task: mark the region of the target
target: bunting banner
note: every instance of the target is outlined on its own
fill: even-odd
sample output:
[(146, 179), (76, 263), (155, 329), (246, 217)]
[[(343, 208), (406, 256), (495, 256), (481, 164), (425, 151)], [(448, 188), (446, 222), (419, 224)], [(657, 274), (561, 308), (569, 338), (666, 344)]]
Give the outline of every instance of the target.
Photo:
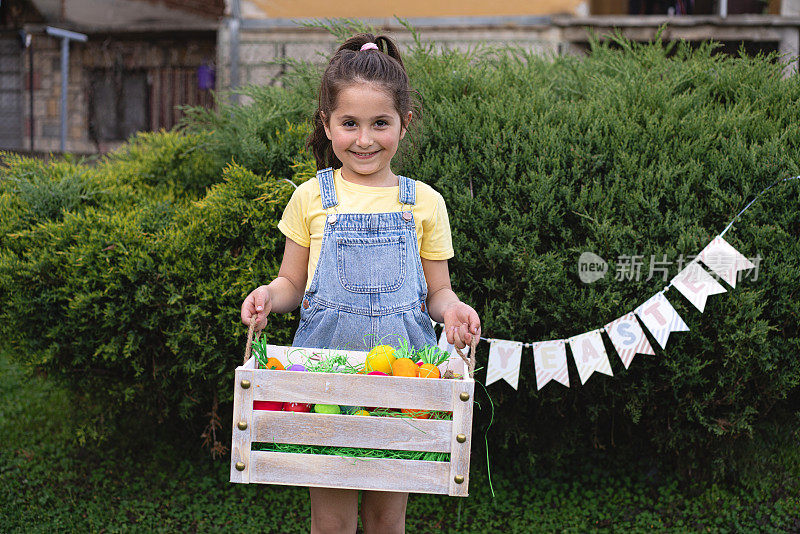
[(732, 287), (735, 288), (737, 275), (738, 271), (750, 269), (756, 266), (753, 263), (735, 249), (720, 236), (718, 236), (708, 245), (703, 250), (699, 255), (699, 259), (708, 267), (717, 274)]
[(636, 354), (655, 355), (655, 353), (633, 312), (629, 313), (607, 324), (604, 328), (626, 369), (628, 369), (633, 359)]
[(671, 332), (680, 331), (689, 331), (688, 327), (681, 318), (663, 294), (659, 292), (635, 310), (635, 312), (662, 348), (666, 348), (667, 341)]
[(517, 389), (520, 369), (521, 355), (523, 345), (521, 342), (505, 340), (499, 340), (491, 339), (490, 346), (486, 382), (486, 386), (502, 378), (515, 389)]
[(532, 345), (533, 349), (534, 363), (536, 374), (537, 390), (541, 390), (549, 381), (553, 380), (569, 388), (569, 381), (566, 352), (566, 348), (564, 340), (552, 340), (554, 341), (537, 342)]
[[(757, 276), (758, 266), (723, 239), (724, 235), (751, 205), (774, 186), (781, 182), (800, 179), (796, 176), (778, 180), (762, 191), (744, 207), (719, 235), (715, 238), (661, 290), (634, 310), (625, 314), (601, 328), (564, 340), (554, 340), (529, 343), (481, 338), (490, 342), (490, 350), (486, 386), (503, 378), (517, 390), (522, 347), (532, 347), (537, 389), (540, 390), (552, 380), (570, 388), (566, 347), (568, 342), (582, 385), (596, 372), (613, 376), (601, 333), (605, 331), (627, 370), (637, 354), (656, 355), (644, 329), (646, 329), (664, 350), (671, 332), (690, 331), (687, 325), (663, 294), (673, 286), (702, 314), (709, 296), (727, 292), (726, 288), (701, 266), (700, 262), (734, 289), (741, 270), (754, 269)], [(584, 252), (579, 259), (579, 277), (583, 283), (594, 283), (609, 270), (606, 262), (594, 253)], [(619, 281), (640, 271), (642, 256), (627, 256), (628, 263), (616, 272)], [(651, 262), (649, 281), (656, 272), (663, 272), (666, 281), (667, 271), (660, 265), (666, 262)], [(448, 345), (444, 336), (439, 342), (444, 351), (443, 343)], [(760, 264), (760, 253), (754, 260)]]
[(590, 376), (595, 372), (599, 372), (613, 377), (613, 374), (605, 349), (600, 331), (592, 331), (580, 335), (570, 339), (569, 342), (582, 385), (586, 383)]
[(720, 284), (696, 262), (692, 262), (671, 280), (671, 285), (677, 289), (702, 313), (704, 310), (708, 296), (727, 292), (725, 288)]

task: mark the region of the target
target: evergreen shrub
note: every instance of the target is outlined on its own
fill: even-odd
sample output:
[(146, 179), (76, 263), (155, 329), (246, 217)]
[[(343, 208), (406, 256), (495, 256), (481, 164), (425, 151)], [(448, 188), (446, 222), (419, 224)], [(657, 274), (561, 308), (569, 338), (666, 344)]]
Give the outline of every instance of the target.
[[(406, 56), (410, 77), (421, 98), (424, 118), (414, 122), (396, 171), (432, 184), (446, 198), (457, 254), (450, 264), (455, 291), (481, 313), (485, 336), (529, 342), (565, 338), (598, 328), (635, 308), (667, 284), (658, 277), (647, 281), (651, 256), (672, 261), (668, 276), (678, 274), (677, 259), (697, 254), (755, 194), (779, 178), (800, 174), (800, 84), (796, 76), (784, 79), (776, 57), (714, 56), (712, 46), (635, 45), (617, 37), (611, 45), (594, 42), (589, 57), (542, 58), (512, 49), (436, 53), (420, 40)], [(229, 438), (232, 369), (241, 361), (245, 330), (238, 317), (243, 296), (276, 275), (284, 244), (276, 225), (295, 184), (313, 176), (313, 162), (304, 147), (320, 71), (302, 64), (281, 88), (248, 88), (246, 105), (220, 105), (219, 112), (192, 111), (183, 131), (145, 135), (94, 167), (72, 162), (43, 164), (5, 156), (0, 191), (3, 213), (0, 260), (0, 342), (16, 359), (64, 380), (93, 407), (85, 435), (102, 437), (101, 422), (130, 410), (153, 420), (177, 417), (218, 451)], [(570, 361), (571, 388), (552, 383), (537, 392), (530, 348), (524, 350), (518, 392), (503, 383), (489, 386), (495, 413), (489, 439), (492, 456), (506, 449), (515, 460), (557, 457), (587, 445), (638, 452), (646, 449), (679, 458), (688, 466), (724, 465), (735, 448), (783, 413), (796, 411), (800, 380), (797, 286), (800, 281), (798, 182), (778, 185), (750, 208), (724, 237), (747, 257), (762, 256), (757, 280), (746, 278), (726, 294), (712, 296), (702, 315), (672, 289), (666, 294), (692, 331), (671, 334), (666, 351), (651, 340), (656, 356), (637, 356), (627, 371), (607, 344), (614, 377), (596, 374), (582, 387)], [(587, 250), (609, 261), (610, 273), (588, 285), (578, 279), (578, 257)], [(267, 331), (271, 342), (289, 345), (296, 315), (273, 316)], [(625, 255), (645, 256), (640, 280), (616, 280), (615, 261)], [(476, 430), (484, 433), (491, 414), (483, 394)], [(36, 191), (47, 209), (36, 214), (23, 191)], [(486, 367), (487, 345), (479, 347), (479, 367)], [(114, 195), (80, 193), (98, 191), (108, 183)]]

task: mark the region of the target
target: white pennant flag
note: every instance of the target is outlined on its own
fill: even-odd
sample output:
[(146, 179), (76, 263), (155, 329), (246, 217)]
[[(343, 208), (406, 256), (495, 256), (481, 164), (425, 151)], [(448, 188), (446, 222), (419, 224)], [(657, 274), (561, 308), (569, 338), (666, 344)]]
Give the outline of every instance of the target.
[(586, 382), (595, 371), (611, 376), (613, 375), (600, 332), (598, 331), (592, 331), (580, 335), (570, 339), (570, 344), (573, 356), (582, 384)]
[(702, 250), (698, 257), (703, 263), (716, 273), (732, 287), (736, 286), (737, 271), (753, 268), (756, 266), (744, 256), (736, 250), (721, 237), (716, 237), (713, 241)]
[(674, 331), (689, 331), (688, 327), (665, 297), (663, 293), (659, 292), (635, 310), (636, 313), (662, 348), (665, 348), (670, 333)]
[[(454, 345), (448, 342), (447, 339), (445, 330), (443, 328), (438, 343), (438, 347), (443, 351), (450, 355), (447, 361), (446, 368), (454, 372), (463, 376), (467, 376), (467, 368), (465, 362), (458, 354), (455, 349)], [(462, 351), (465, 356), (469, 356), (470, 346), (466, 345)]]
[(515, 389), (517, 389), (520, 369), (520, 365), (522, 346), (522, 342), (503, 340), (499, 340), (491, 339), (486, 381), (487, 386), (496, 381), (502, 378), (507, 382)]
[(725, 288), (720, 284), (710, 275), (696, 262), (692, 262), (677, 275), (672, 279), (671, 284), (675, 287), (702, 313), (704, 309), (708, 296), (726, 292)]
[(534, 362), (536, 374), (537, 390), (541, 390), (550, 380), (554, 380), (569, 388), (569, 380), (565, 345), (564, 340), (554, 340), (552, 341), (538, 342), (533, 344)]
[(605, 325), (605, 329), (610, 339), (622, 361), (627, 370), (631, 362), (636, 354), (645, 354), (654, 355), (655, 353), (633, 312), (631, 312)]

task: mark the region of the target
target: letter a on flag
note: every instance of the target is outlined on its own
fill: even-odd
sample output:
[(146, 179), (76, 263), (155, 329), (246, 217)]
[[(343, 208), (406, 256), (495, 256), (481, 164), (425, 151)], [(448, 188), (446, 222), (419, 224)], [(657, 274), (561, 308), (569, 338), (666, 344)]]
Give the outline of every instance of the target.
[(710, 275), (696, 262), (692, 262), (677, 275), (672, 279), (671, 284), (675, 287), (702, 313), (704, 309), (708, 296), (715, 294), (726, 293), (725, 288), (720, 284)]
[(522, 343), (515, 341), (499, 340), (491, 339), (486, 381), (487, 386), (496, 381), (502, 378), (516, 390), (518, 385), (518, 378), (519, 378)]
[(586, 382), (595, 371), (611, 376), (613, 375), (610, 365), (603, 343), (601, 335), (599, 331), (592, 331), (575, 337), (570, 340), (570, 345), (574, 359), (582, 384)]
[(703, 263), (716, 273), (732, 287), (736, 286), (737, 271), (748, 269), (755, 267), (748, 259), (736, 250), (721, 237), (716, 237), (713, 241), (702, 250), (698, 257)]
[(538, 342), (533, 344), (534, 362), (536, 374), (537, 390), (541, 390), (550, 380), (554, 380), (569, 388), (569, 380), (565, 344), (563, 340), (554, 340), (550, 341)]
[(643, 354), (654, 355), (655, 353), (633, 312), (631, 312), (605, 325), (605, 329), (626, 369), (628, 368), (633, 359), (636, 354)]
[(688, 327), (681, 318), (663, 294), (659, 292), (635, 310), (635, 312), (662, 348), (665, 348), (670, 333), (676, 331), (689, 331)]

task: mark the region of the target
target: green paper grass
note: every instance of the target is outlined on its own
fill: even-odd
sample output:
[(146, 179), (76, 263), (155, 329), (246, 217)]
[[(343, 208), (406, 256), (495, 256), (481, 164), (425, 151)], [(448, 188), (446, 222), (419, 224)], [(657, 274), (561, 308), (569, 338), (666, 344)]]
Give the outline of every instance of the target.
[(318, 454), (339, 456), (360, 459), (379, 458), (388, 459), (419, 460), (443, 462), (448, 462), (450, 458), (450, 453), (419, 451), (401, 451), (377, 449), (305, 445), (268, 443), (257, 442), (252, 444), (252, 450), (304, 454)]

